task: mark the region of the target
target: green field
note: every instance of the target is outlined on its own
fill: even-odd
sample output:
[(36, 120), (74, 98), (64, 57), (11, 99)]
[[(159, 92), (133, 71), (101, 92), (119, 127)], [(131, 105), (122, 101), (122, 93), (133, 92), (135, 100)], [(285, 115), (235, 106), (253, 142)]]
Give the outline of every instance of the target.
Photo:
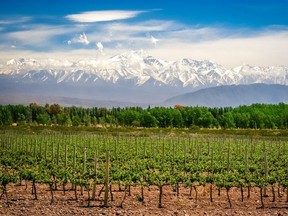
[[(261, 198), (265, 195), (267, 187), (272, 187), (274, 200), (277, 192), (286, 191), (288, 200), (288, 138), (284, 136), (279, 137), (279, 131), (269, 131), (275, 136), (261, 136), (253, 130), (245, 135), (232, 135), (231, 131), (225, 131), (216, 130), (208, 135), (209, 129), (200, 133), (192, 133), (188, 131), (173, 130), (159, 131), (155, 129), (145, 130), (131, 130), (119, 132), (104, 129), (93, 131), (86, 131), (67, 129), (49, 130), (45, 128), (27, 128), (21, 132), (7, 128), (0, 133), (0, 162), (2, 191), (5, 195), (7, 184), (19, 182), (25, 180), (33, 183), (36, 192), (37, 183), (50, 185), (51, 193), (60, 185), (64, 186), (73, 183), (76, 199), (78, 190), (87, 191), (91, 200), (95, 198), (95, 186), (102, 184), (104, 188), (106, 176), (106, 185), (117, 184), (129, 190), (130, 186), (147, 187), (152, 184), (159, 188), (159, 206), (161, 206), (161, 192), (164, 185), (172, 185), (177, 192), (181, 185), (196, 190), (198, 186), (209, 184), (220, 189), (225, 188), (228, 194), (230, 188), (235, 187), (241, 189), (239, 195), (243, 197), (243, 188), (249, 191), (251, 187), (259, 187)], [(141, 194), (140, 200), (145, 200), (145, 194)], [(245, 132), (240, 130), (240, 134)]]

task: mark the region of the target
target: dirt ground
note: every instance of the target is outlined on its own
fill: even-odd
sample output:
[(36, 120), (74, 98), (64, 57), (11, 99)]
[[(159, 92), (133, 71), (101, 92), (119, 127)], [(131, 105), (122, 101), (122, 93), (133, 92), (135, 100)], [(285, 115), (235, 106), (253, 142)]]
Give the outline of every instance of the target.
[[(240, 191), (233, 187), (229, 193), (232, 204), (232, 208), (230, 208), (227, 198), (226, 191), (222, 189), (220, 198), (215, 187), (213, 191), (213, 202), (210, 202), (209, 190), (209, 186), (203, 187), (197, 187), (198, 197), (197, 202), (195, 198), (195, 192), (193, 189), (191, 198), (189, 195), (189, 188), (180, 187), (180, 193), (179, 198), (170, 185), (163, 188), (163, 208), (158, 208), (159, 191), (157, 187), (151, 186), (149, 191), (147, 187), (144, 190), (144, 203), (139, 201), (140, 194), (140, 187), (131, 187), (131, 196), (127, 196), (123, 204), (123, 208), (119, 207), (124, 195), (124, 191), (119, 191), (117, 184), (112, 187), (114, 201), (109, 200), (109, 208), (103, 208), (103, 199), (104, 193), (101, 194), (96, 201), (91, 201), (91, 207), (87, 207), (87, 190), (82, 196), (78, 190), (78, 199), (76, 202), (73, 190), (67, 191), (65, 196), (59, 185), (59, 190), (54, 192), (55, 203), (50, 204), (51, 196), (48, 185), (37, 184), (37, 188), (38, 200), (34, 200), (34, 195), (31, 194), (31, 183), (25, 191), (25, 186), (10, 185), (9, 183), (8, 188), (9, 207), (7, 204), (5, 195), (1, 197), (0, 204), (0, 215), (10, 216), (15, 215), (62, 215), (116, 215), (120, 216), (125, 215), (180, 215), (178, 216), (209, 215), (250, 215), (255, 216), (260, 215), (262, 216), (267, 215), (288, 216), (288, 204), (286, 201), (286, 194), (284, 191), (282, 197), (276, 196), (276, 202), (272, 202), (272, 194), (268, 187), (268, 197), (264, 198), (265, 208), (259, 208), (261, 205), (259, 192), (259, 188), (252, 188), (251, 193), (251, 197), (247, 199), (247, 189), (245, 189), (245, 197), (242, 203)], [(96, 187), (99, 193), (101, 186)], [(67, 188), (72, 187), (68, 184)]]

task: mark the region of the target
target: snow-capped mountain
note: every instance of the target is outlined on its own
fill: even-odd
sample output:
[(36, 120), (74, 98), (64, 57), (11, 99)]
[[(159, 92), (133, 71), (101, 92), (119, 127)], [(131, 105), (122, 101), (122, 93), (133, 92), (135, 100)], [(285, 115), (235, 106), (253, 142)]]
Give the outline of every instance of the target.
[(228, 69), (212, 61), (205, 60), (199, 61), (188, 59), (184, 59), (177, 61), (166, 61), (158, 59), (148, 55), (142, 51), (132, 51), (128, 52), (108, 58), (103, 57), (99, 57), (92, 59), (72, 60), (62, 59), (12, 59), (6, 62), (0, 63), (0, 74), (6, 78), (35, 83), (73, 83), (95, 85), (100, 82), (115, 84), (120, 83), (124, 83), (136, 86), (144, 86), (146, 85), (175, 87), (180, 88), (201, 88), (215, 86), (237, 84), (245, 84), (260, 83), (288, 85), (288, 67), (281, 66), (261, 67), (254, 67), (247, 65), (243, 65), (232, 69)]
[(51, 103), (58, 102), (58, 98), (70, 98), (69, 103), (72, 101), (94, 101), (93, 105), (98, 106), (110, 104), (116, 105), (131, 104), (158, 104), (171, 97), (195, 91), (206, 88), (225, 85), (237, 85), (241, 84), (246, 85), (256, 83), (275, 84), (288, 85), (288, 67), (282, 66), (260, 67), (253, 67), (248, 65), (244, 65), (230, 69), (228, 69), (212, 61), (207, 60), (201, 61), (189, 59), (183, 59), (176, 61), (166, 61), (150, 56), (141, 50), (139, 51), (132, 51), (111, 57), (107, 57), (104, 55), (99, 55), (94, 58), (86, 58), (74, 60), (68, 59), (61, 59), (45, 58), (47, 59), (25, 58), (13, 59), (6, 61), (0, 60), (0, 104), (15, 103), (29, 103), (32, 99), (42, 103)]

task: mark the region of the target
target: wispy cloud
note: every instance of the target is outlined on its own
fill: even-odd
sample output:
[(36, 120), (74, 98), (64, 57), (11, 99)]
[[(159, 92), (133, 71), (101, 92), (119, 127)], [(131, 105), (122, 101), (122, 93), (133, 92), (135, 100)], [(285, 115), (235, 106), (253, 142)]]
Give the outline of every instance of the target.
[(146, 34), (147, 38), (149, 38), (151, 42), (155, 47), (158, 42), (160, 40), (154, 37), (154, 36), (149, 33)]
[(145, 12), (143, 11), (136, 11), (116, 10), (106, 10), (104, 11), (92, 11), (84, 12), (77, 14), (73, 14), (65, 16), (68, 19), (74, 22), (90, 23), (97, 22), (110, 21), (127, 19), (135, 17), (140, 14)]
[(146, 20), (148, 21), (133, 23), (135, 24), (127, 23), (113, 23), (105, 25), (105, 30), (108, 31), (112, 32), (117, 31), (121, 31), (129, 32), (135, 34), (139, 33), (140, 32), (145, 32), (166, 31), (171, 29), (172, 28), (176, 28), (180, 25), (175, 22), (171, 21), (151, 20)]
[(156, 45), (159, 40), (160, 39), (158, 39), (151, 35), (150, 39), (152, 44), (154, 44), (156, 47)]
[(24, 30), (20, 30), (3, 34), (0, 38), (4, 40), (12, 40), (20, 43), (23, 45), (46, 46), (48, 45), (51, 38), (56, 36), (63, 35), (71, 33), (74, 29), (69, 28), (61, 26), (45, 25), (31, 25), (29, 29)]
[(165, 41), (162, 41), (161, 45), (154, 49), (149, 49), (149, 54), (157, 56), (168, 60), (172, 60), (184, 58), (190, 58), (200, 60), (209, 59), (214, 61), (227, 67), (232, 67), (246, 63), (253, 65), (265, 66), (274, 65), (286, 65), (286, 59), (288, 47), (288, 31), (272, 32), (268, 30), (261, 33), (257, 32), (253, 37), (250, 33), (249, 37), (242, 36), (222, 37), (206, 40), (199, 41), (176, 40), (176, 38), (166, 38)]
[(194, 42), (210, 40), (215, 40), (215, 39), (223, 37), (224, 32), (228, 31), (225, 29), (218, 28), (212, 27), (197, 27), (191, 26), (193, 27), (186, 27), (178, 29), (172, 29), (171, 31), (167, 31), (163, 33), (163, 35), (166, 39), (178, 41)]
[(97, 49), (101, 52), (103, 52), (104, 47), (102, 43), (101, 42), (97, 42), (96, 45)]
[[(67, 22), (61, 24), (29, 23), (29, 19), (35, 19), (26, 17), (19, 19), (18, 22), (8, 19), (0, 21), (1, 26), (0, 29), (0, 56), (12, 56), (27, 55), (36, 57), (40, 55), (55, 57), (73, 58), (94, 57), (99, 53), (102, 55), (112, 55), (132, 49), (145, 49), (150, 55), (167, 60), (176, 60), (181, 58), (202, 59), (210, 59), (215, 61), (228, 67), (232, 67), (244, 63), (248, 63), (254, 65), (272, 65), (287, 64), (288, 36), (288, 28), (284, 26), (271, 26), (264, 29), (256, 29), (240, 28), (225, 26), (199, 26), (187, 25), (171, 20), (150, 20), (129, 22), (128, 18), (133, 18), (146, 11), (95, 11), (69, 15), (65, 17), (74, 22)], [(14, 22), (13, 28), (9, 28), (8, 24)]]
[[(157, 46), (149, 46), (151, 43), (150, 39), (145, 36), (145, 39), (139, 39), (137, 48), (143, 48), (148, 54), (164, 60), (178, 60), (182, 58), (189, 58), (199, 60), (210, 59), (228, 68), (231, 68), (246, 63), (252, 65), (264, 66), (279, 65), (287, 65), (288, 35), (288, 31), (274, 32), (266, 31), (254, 36), (244, 37), (230, 37), (195, 42), (191, 42), (172, 39), (167, 39), (161, 38), (161, 43), (158, 43)], [(101, 49), (100, 42), (98, 45), (92, 47), (86, 48), (85, 47), (69, 50), (68, 56), (66, 51), (61, 49), (50, 51), (41, 52), (30, 50), (18, 50), (14, 48), (9, 51), (5, 51), (4, 47), (0, 47), (0, 55), (6, 58), (23, 57), (39, 58), (40, 56), (44, 58), (69, 58), (73, 59), (94, 58)], [(113, 47), (105, 42), (105, 56), (107, 57), (121, 53), (133, 48), (131, 43), (123, 41), (116, 43)]]
[(78, 43), (87, 45), (91, 42), (88, 40), (88, 38), (85, 33), (84, 31), (83, 33), (76, 37), (75, 37), (70, 40), (68, 40), (68, 45), (70, 45), (72, 43)]
[(90, 27), (90, 29), (98, 29), (93, 31), (89, 32), (89, 39), (94, 42), (100, 41), (105, 42), (109, 47), (109, 44), (116, 48), (121, 47), (125, 47), (129, 49), (135, 48), (139, 48), (139, 49), (147, 47), (154, 45), (159, 41), (158, 35), (165, 34), (163, 33), (172, 29), (179, 27), (177, 23), (169, 21), (163, 21), (149, 20), (144, 22), (138, 22), (131, 24), (123, 22), (100, 24), (96, 26)]
[(31, 20), (32, 18), (33, 17), (25, 16), (15, 16), (15, 17), (3, 19), (0, 18), (0, 24), (3, 25), (9, 25), (14, 24), (27, 22)]

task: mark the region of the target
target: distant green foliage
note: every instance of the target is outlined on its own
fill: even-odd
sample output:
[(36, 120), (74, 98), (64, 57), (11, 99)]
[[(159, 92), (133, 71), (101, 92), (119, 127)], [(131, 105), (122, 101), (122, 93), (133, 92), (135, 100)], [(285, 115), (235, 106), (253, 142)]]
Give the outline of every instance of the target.
[(174, 107), (157, 107), (144, 109), (140, 107), (112, 108), (86, 108), (71, 106), (73, 107), (62, 107), (58, 104), (41, 106), (33, 103), (28, 106), (20, 105), (14, 105), (0, 106), (0, 125), (10, 125), (15, 122), (20, 125), (31, 124), (49, 125), (78, 126), (103, 125), (110, 125), (130, 127), (145, 127), (149, 128), (153, 127), (166, 128), (217, 128), (232, 129), (236, 128), (249, 129), (288, 129), (288, 104), (280, 103), (275, 105), (269, 104), (255, 104), (248, 106), (240, 106), (235, 108), (229, 107), (220, 108), (194, 107), (186, 107), (178, 105)]

